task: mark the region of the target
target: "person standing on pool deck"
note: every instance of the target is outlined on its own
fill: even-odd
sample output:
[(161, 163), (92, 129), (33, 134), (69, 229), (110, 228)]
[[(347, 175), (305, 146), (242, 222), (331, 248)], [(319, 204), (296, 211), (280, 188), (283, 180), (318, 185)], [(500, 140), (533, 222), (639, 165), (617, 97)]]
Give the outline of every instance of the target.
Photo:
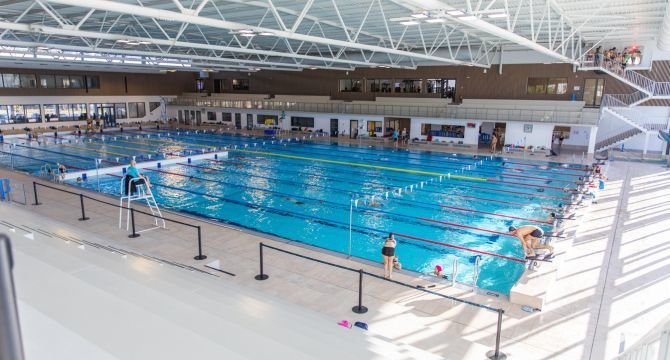
[(398, 130), (396, 129), (394, 129), (392, 135), (394, 143), (394, 145), (397, 149), (398, 145)]
[(388, 238), (386, 238), (381, 252), (383, 256), (384, 272), (384, 278), (392, 279), (392, 273), (394, 265), (393, 261), (395, 258), (395, 253), (396, 241), (394, 237), (393, 233), (389, 233)]
[(136, 167), (136, 162), (135, 160), (131, 160), (130, 165), (127, 169), (127, 175), (131, 176), (134, 179), (142, 179), (136, 182), (137, 185), (145, 184), (148, 188), (151, 186), (148, 177), (140, 173)]
[(544, 235), (544, 231), (539, 227), (532, 225), (523, 225), (518, 228), (511, 226), (508, 229), (511, 235), (516, 236), (521, 241), (525, 256), (528, 257), (532, 257), (536, 256), (534, 249), (546, 249), (550, 252), (546, 257), (550, 257), (553, 252), (553, 247), (549, 245), (540, 244), (540, 240)]
[(498, 141), (497, 134), (494, 132), (491, 137), (491, 153), (496, 153), (496, 150)]

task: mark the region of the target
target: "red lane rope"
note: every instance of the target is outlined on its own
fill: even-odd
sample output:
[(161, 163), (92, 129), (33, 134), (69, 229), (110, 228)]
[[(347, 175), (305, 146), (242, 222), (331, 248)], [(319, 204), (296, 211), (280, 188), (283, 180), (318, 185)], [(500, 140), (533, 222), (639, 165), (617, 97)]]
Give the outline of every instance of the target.
[(516, 194), (529, 196), (532, 197), (537, 197), (555, 199), (565, 201), (569, 198), (564, 197), (561, 197), (546, 195), (533, 194), (524, 192), (513, 191), (509, 190), (495, 189), (488, 188), (471, 185), (469, 185), (469, 187), (482, 190), (489, 191), (500, 192)]
[(506, 163), (516, 164), (524, 166), (541, 167), (551, 168), (576, 171), (581, 171), (586, 172), (586, 169), (578, 169), (567, 167), (560, 166), (542, 165), (537, 164), (520, 162), (510, 161), (503, 161)]
[(541, 188), (555, 189), (564, 191), (566, 190), (562, 187), (558, 187), (545, 185), (538, 185), (521, 183), (517, 182), (513, 182), (502, 180), (498, 180), (491, 178), (487, 178), (488, 183), (489, 182), (494, 182), (510, 184), (514, 185), (530, 187)]
[[(527, 204), (512, 202), (500, 200), (484, 198), (466, 195), (452, 195), (454, 196), (479, 200), (502, 203), (506, 204), (522, 206), (527, 206), (532, 205), (534, 204)], [(554, 208), (542, 206), (537, 206), (540, 208), (544, 210), (556, 211), (556, 208)]]
[[(549, 179), (546, 177), (540, 177), (524, 175), (506, 174), (505, 175), (504, 173), (499, 176), (506, 177), (510, 177), (525, 178), (530, 179), (545, 180), (543, 181), (550, 180), (559, 182), (570, 183), (574, 183), (574, 181), (566, 180), (560, 180)], [(510, 169), (514, 169), (512, 168), (507, 168)]]
[(550, 224), (554, 223), (549, 221), (543, 220), (533, 219), (501, 214), (494, 213), (471, 209), (455, 207), (451, 206), (444, 205), (440, 205), (440, 207), (456, 210), (458, 211), (469, 212), (485, 214), (494, 216), (521, 220), (539, 223)]
[(452, 248), (470, 252), (475, 253), (482, 254), (509, 260), (522, 263), (527, 261), (524, 259), (508, 256), (498, 254), (481, 250), (474, 249), (456, 245), (445, 243), (413, 236), (394, 232), (394, 236), (421, 241), (434, 244)]
[(498, 231), (494, 230), (485, 229), (472, 226), (454, 223), (443, 221), (425, 218), (423, 218), (417, 217), (417, 219), (424, 221), (442, 224), (461, 228), (465, 228), (479, 231), (503, 235), (514, 237), (514, 236), (508, 233)]

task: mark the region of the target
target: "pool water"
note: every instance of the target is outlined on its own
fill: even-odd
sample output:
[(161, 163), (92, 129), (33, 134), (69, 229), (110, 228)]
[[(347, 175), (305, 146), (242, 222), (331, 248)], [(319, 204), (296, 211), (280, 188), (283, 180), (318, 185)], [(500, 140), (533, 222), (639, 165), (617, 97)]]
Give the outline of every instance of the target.
[[(486, 252), (522, 259), (523, 253), (519, 240), (507, 234), (507, 227), (534, 224), (550, 232), (549, 213), (568, 201), (569, 195), (566, 191), (584, 173), (575, 167), (563, 164), (450, 154), (401, 149), (397, 150), (299, 139), (278, 139), (214, 133), (152, 130), (112, 132), (81, 137), (67, 136), (64, 144), (39, 144), (16, 139), (12, 150), (5, 144), (0, 155), (0, 164), (36, 174), (47, 165), (55, 169), (55, 163), (62, 163), (72, 171), (95, 168), (95, 158), (102, 159), (100, 167), (127, 163), (130, 157), (137, 156), (139, 161), (228, 148), (230, 157), (140, 170), (150, 178), (157, 201), (163, 207), (204, 217), (372, 261), (381, 261), (381, 248), (385, 237), (392, 231), (398, 240), (396, 254), (405, 269), (423, 273), (431, 272), (439, 264), (450, 274), (455, 258), (458, 262), (457, 281), (470, 284), (474, 281), (475, 263), (479, 256), (478, 287), (507, 295), (524, 270), (525, 263), (480, 253)], [(116, 176), (105, 175), (96, 180), (91, 170), (87, 181), (74, 184), (118, 196), (120, 179)], [(473, 249), (476, 253), (447, 245)]]

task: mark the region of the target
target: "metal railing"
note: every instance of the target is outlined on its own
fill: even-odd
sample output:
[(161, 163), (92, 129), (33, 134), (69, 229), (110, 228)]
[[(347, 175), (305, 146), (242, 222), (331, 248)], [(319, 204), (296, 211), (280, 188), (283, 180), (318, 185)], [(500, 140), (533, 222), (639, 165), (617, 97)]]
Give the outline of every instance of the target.
[(33, 205), (35, 206), (40, 205), (37, 188), (39, 186), (61, 192), (78, 196), (80, 201), (81, 218), (77, 220), (84, 221), (91, 219), (86, 215), (84, 199), (90, 200), (95, 202), (130, 211), (130, 216), (132, 227), (132, 233), (127, 237), (132, 238), (138, 237), (141, 235), (136, 231), (135, 220), (135, 213), (143, 214), (155, 218), (185, 226), (196, 230), (197, 234), (197, 240), (198, 254), (193, 258), (196, 260), (203, 260), (208, 257), (202, 253), (202, 235), (201, 226), (191, 224), (157, 215), (130, 207), (126, 207), (91, 197), (82, 193), (78, 193), (71, 191), (33, 181), (34, 201)]
[(410, 116), (426, 117), (470, 119), (474, 120), (511, 121), (555, 122), (571, 124), (577, 124), (596, 125), (596, 121), (585, 120), (580, 109), (572, 111), (568, 110), (545, 110), (498, 108), (484, 108), (465, 105), (436, 106), (432, 105), (394, 105), (372, 104), (338, 103), (316, 103), (261, 100), (223, 100), (200, 98), (179, 97), (171, 100), (168, 104), (172, 106), (210, 107), (234, 109), (308, 112), (342, 114)]
[(432, 291), (425, 287), (420, 287), (384, 277), (361, 269), (356, 269), (307, 256), (265, 244), (261, 242), (259, 245), (259, 260), (260, 272), (254, 279), (261, 281), (269, 279), (269, 275), (265, 272), (264, 265), (263, 249), (265, 248), (304, 259), (352, 272), (358, 273), (358, 295), (357, 304), (351, 308), (353, 313), (360, 314), (366, 313), (369, 309), (363, 303), (362, 299), (363, 293), (363, 282), (364, 276), (366, 276), (390, 283), (453, 301), (476, 307), (497, 313), (497, 327), (495, 344), (495, 348), (486, 353), (487, 359), (506, 359), (507, 355), (500, 351), (500, 345), (504, 310), (499, 308), (494, 308), (489, 306), (466, 300)]
[(12, 271), (14, 266), (11, 247), (9, 239), (6, 235), (0, 233), (0, 359), (20, 360), (24, 359), (24, 355), (16, 297)]

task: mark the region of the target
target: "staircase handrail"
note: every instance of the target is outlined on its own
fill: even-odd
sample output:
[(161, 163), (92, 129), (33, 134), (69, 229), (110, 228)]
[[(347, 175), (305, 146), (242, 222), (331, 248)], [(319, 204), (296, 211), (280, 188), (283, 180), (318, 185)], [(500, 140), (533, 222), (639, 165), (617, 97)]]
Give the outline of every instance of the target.
[(670, 96), (670, 82), (657, 82), (655, 83), (654, 94), (656, 96)]
[[(607, 94), (603, 96), (603, 100), (600, 104), (607, 104), (603, 106), (618, 107), (629, 107), (635, 104), (648, 97), (648, 95), (641, 91), (637, 91), (630, 94)], [(604, 99), (607, 98), (607, 100)]]

